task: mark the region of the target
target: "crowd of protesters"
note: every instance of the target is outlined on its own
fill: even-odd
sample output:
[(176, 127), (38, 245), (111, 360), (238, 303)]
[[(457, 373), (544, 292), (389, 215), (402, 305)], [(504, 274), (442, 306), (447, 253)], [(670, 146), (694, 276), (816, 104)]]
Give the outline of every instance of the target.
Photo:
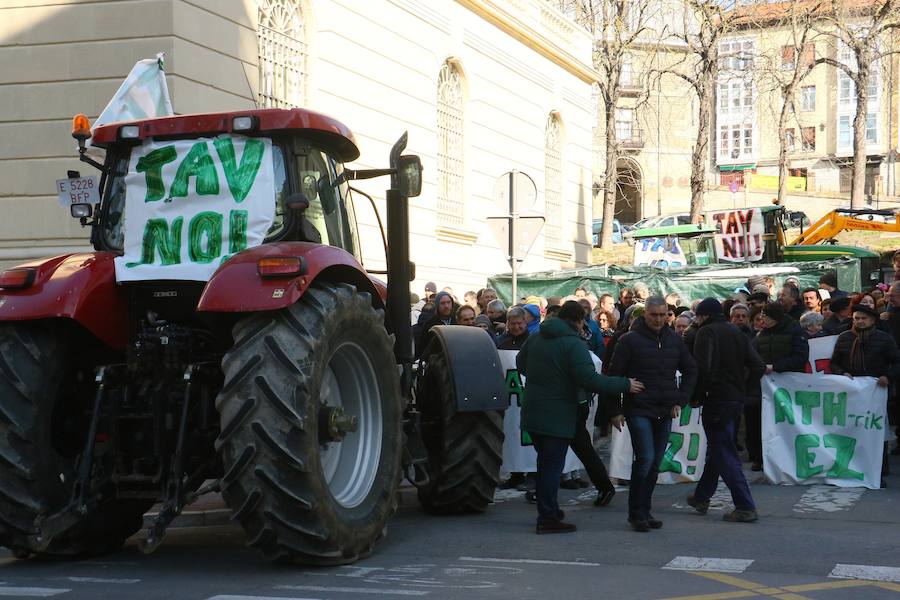
[[(590, 394), (600, 394), (595, 425), (604, 433), (627, 422), (634, 452), (628, 504), (628, 523), (637, 532), (663, 527), (651, 512), (651, 499), (660, 464), (667, 445), (671, 423), (684, 405), (703, 406), (702, 419), (708, 447), (705, 470), (687, 504), (705, 514), (720, 476), (731, 491), (735, 510), (725, 515), (726, 521), (751, 522), (759, 518), (742, 469), (740, 454), (745, 448), (752, 471), (762, 470), (760, 377), (765, 373), (804, 372), (809, 358), (809, 339), (838, 334), (830, 369), (837, 375), (877, 377), (878, 385), (896, 387), (900, 379), (900, 281), (853, 293), (839, 289), (834, 274), (824, 274), (816, 287), (801, 288), (798, 278), (789, 276), (779, 288), (772, 277), (753, 276), (726, 298), (685, 299), (676, 294), (657, 295), (642, 281), (614, 294), (579, 286), (567, 297), (528, 296), (508, 308), (491, 288), (465, 293), (461, 304), (452, 290), (427, 283), (424, 297), (414, 304), (412, 317), (417, 351), (427, 346), (430, 328), (444, 323), (484, 328), (501, 350), (518, 350), (517, 366), (526, 378), (526, 399), (522, 411), (522, 426), (533, 438), (538, 457), (536, 474), (513, 473), (504, 486), (525, 489), (538, 508), (537, 533), (574, 532), (575, 526), (565, 521), (556, 501), (557, 488), (587, 486), (577, 478), (561, 481), (566, 450), (572, 446), (597, 490), (596, 505), (607, 506), (616, 492), (584, 426)], [(898, 427), (898, 392), (890, 393), (891, 423)], [(602, 359), (602, 376), (594, 371), (588, 351)]]

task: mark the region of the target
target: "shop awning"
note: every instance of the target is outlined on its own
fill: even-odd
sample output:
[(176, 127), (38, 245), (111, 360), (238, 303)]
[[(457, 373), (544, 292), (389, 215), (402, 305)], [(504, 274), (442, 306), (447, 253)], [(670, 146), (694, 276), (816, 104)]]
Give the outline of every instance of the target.
[(756, 167), (756, 163), (750, 163), (748, 164), (726, 165), (719, 165), (718, 167), (720, 171), (738, 171), (751, 170)]

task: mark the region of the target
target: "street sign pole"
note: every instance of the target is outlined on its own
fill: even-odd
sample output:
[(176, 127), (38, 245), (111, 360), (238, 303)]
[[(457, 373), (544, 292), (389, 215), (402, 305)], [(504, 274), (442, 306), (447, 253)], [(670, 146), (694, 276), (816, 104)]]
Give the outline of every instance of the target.
[(511, 268), (511, 288), (512, 304), (518, 304), (517, 287), (517, 271), (516, 240), (516, 231), (517, 211), (515, 191), (516, 172), (518, 171), (514, 170), (509, 173), (509, 213), (510, 217), (509, 224), (509, 252)]

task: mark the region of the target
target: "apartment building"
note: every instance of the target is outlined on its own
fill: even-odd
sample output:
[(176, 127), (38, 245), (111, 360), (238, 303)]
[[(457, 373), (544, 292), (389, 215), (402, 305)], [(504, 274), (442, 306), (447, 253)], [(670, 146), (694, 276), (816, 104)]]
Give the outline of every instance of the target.
[[(856, 110), (856, 89), (850, 77), (836, 67), (818, 62), (822, 57), (853, 65), (853, 56), (849, 49), (819, 27), (807, 34), (805, 43), (800, 43), (802, 31), (785, 18), (794, 3), (779, 3), (741, 8), (746, 18), (719, 44), (721, 70), (718, 76), (715, 122), (716, 148), (714, 159), (716, 184), (759, 191), (777, 191), (779, 155), (782, 142), (787, 150), (788, 191), (827, 195), (849, 194), (853, 161), (853, 123)], [(897, 110), (896, 57), (887, 57), (876, 64), (867, 89), (865, 196), (872, 205), (896, 193), (895, 155)], [(795, 71), (808, 72), (800, 81), (793, 98), (784, 98), (781, 85), (792, 78)], [(778, 120), (784, 102), (788, 102), (788, 119), (783, 132), (779, 135)]]
[[(0, 266), (89, 248), (88, 234), (56, 201), (54, 181), (71, 169), (90, 170), (77, 160), (70, 125), (74, 113), (97, 117), (135, 62), (165, 52), (168, 85), (176, 113), (249, 109), (259, 106), (303, 106), (337, 117), (353, 130), (363, 155), (354, 168), (384, 167), (391, 145), (405, 131), (409, 131), (409, 152), (421, 155), (425, 169), (423, 195), (411, 201), (411, 251), (419, 279), (414, 290), (432, 280), (461, 292), (483, 286), (487, 277), (509, 269), (505, 244), (496, 240), (486, 219), (502, 214), (493, 197), (497, 179), (512, 168), (529, 174), (536, 183), (537, 196), (531, 213), (546, 216), (548, 222), (521, 270), (544, 270), (590, 263), (593, 102), (590, 36), (544, 0), (195, 0), (108, 0), (101, 2), (34, 0), (0, 5), (0, 167)], [(366, 268), (384, 269), (385, 255), (374, 212), (361, 197), (356, 206)], [(360, 182), (384, 215), (384, 181)]]

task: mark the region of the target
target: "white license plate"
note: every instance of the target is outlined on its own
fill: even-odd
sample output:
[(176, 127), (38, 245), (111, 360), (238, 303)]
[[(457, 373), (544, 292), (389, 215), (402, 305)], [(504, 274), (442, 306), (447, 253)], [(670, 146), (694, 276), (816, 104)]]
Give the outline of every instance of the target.
[(61, 179), (56, 181), (59, 202), (62, 207), (66, 208), (74, 204), (89, 204), (94, 205), (100, 202), (99, 181), (96, 176), (87, 176), (85, 177), (71, 178)]

